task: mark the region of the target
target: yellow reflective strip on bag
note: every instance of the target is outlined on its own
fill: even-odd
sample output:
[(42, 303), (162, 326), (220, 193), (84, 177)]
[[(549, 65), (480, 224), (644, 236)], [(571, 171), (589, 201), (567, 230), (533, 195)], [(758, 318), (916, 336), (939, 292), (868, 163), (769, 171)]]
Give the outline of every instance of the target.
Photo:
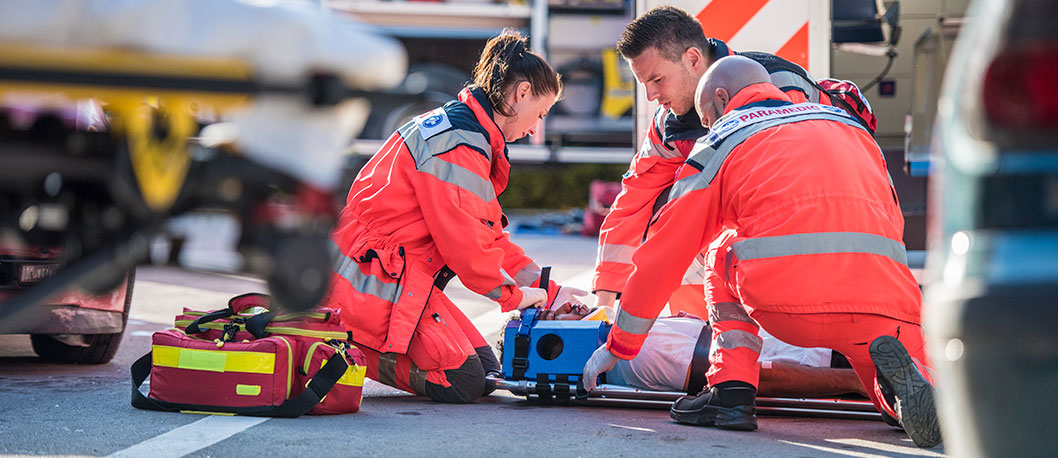
[(261, 392), (261, 385), (248, 385), (236, 384), (236, 394), (239, 395), (258, 396)]
[(154, 366), (170, 367), (193, 370), (199, 370), (219, 372), (236, 372), (269, 374), (274, 372), (275, 366), (275, 353), (187, 349), (177, 347), (154, 345), (152, 360)]
[(342, 340), (347, 338), (348, 336), (346, 332), (336, 331), (323, 331), (303, 329), (294, 327), (270, 326), (266, 326), (265, 331), (276, 334), (310, 337), (325, 339), (335, 339)]
[(178, 413), (189, 414), (205, 415), (228, 416), (233, 416), (238, 415), (234, 413), (224, 412), (197, 411), (193, 410), (182, 410)]
[[(363, 386), (364, 379), (366, 375), (366, 366), (350, 365), (340, 379), (335, 383), (350, 386)], [(320, 367), (320, 371), (326, 365), (327, 360), (323, 360)]]

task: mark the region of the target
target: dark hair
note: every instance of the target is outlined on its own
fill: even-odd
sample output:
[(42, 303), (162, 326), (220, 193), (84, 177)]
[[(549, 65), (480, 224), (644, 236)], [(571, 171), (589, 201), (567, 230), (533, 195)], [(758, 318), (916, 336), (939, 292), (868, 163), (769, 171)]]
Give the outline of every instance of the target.
[(561, 95), (562, 87), (560, 76), (541, 56), (529, 50), (525, 38), (515, 29), (504, 29), (501, 34), (488, 41), (474, 70), (473, 84), (485, 92), (494, 110), (503, 116), (512, 116), (504, 99), (505, 94), (515, 84), (525, 80), (530, 83), (532, 94), (536, 96), (553, 93), (557, 97)]
[(679, 61), (684, 52), (691, 47), (696, 47), (707, 57), (710, 47), (701, 25), (697, 20), (682, 9), (670, 6), (661, 6), (648, 11), (627, 25), (617, 44), (618, 52), (626, 59), (636, 58), (651, 46), (657, 48), (661, 55), (670, 61)]

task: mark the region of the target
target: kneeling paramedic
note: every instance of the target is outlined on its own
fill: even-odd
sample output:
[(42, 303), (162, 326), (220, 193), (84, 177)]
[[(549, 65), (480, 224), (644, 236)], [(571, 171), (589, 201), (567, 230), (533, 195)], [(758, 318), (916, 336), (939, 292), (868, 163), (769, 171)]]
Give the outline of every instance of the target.
[(672, 199), (660, 212), (655, 233), (632, 256), (636, 269), (629, 281), (607, 345), (594, 353), (582, 375), (590, 389), (599, 373), (611, 369), (618, 359), (633, 359), (670, 293), (678, 286), (686, 264), (727, 227), (736, 233), (716, 255), (707, 260), (713, 273), (724, 282), (710, 292), (732, 312), (749, 313), (747, 320), (714, 320), (712, 346), (730, 349), (722, 360), (712, 360), (707, 376), (711, 388), (674, 402), (670, 415), (679, 422), (739, 430), (756, 430), (755, 401), (758, 383), (758, 325), (785, 342), (796, 346), (833, 348), (847, 357), (878, 410), (896, 418), (916, 445), (930, 448), (941, 442), (920, 325), (921, 294), (908, 266), (902, 241), (903, 219), (880, 149), (865, 129), (838, 109), (813, 103), (795, 104), (770, 82), (765, 68), (746, 57), (736, 56), (721, 58), (704, 76), (697, 89), (696, 107), (712, 133), (695, 147), (672, 191)]
[(381, 383), (442, 402), (465, 403), (492, 392), (486, 381), (486, 373), (500, 370), (498, 361), (482, 335), (442, 291), (446, 283), (456, 274), (466, 288), (497, 301), (504, 312), (547, 304), (581, 303), (575, 296), (588, 293), (552, 283), (539, 285), (541, 270), (503, 231), (506, 221), (496, 197), (506, 188), (510, 169), (506, 143), (531, 134), (561, 94), (561, 82), (557, 73), (538, 55), (528, 50), (524, 38), (510, 30), (488, 41), (477, 66), (473, 84), (460, 93), (457, 100), (415, 118), (396, 131), (357, 175), (331, 238), (336, 257), (327, 304), (340, 308), (357, 344), (368, 357), (368, 376)]

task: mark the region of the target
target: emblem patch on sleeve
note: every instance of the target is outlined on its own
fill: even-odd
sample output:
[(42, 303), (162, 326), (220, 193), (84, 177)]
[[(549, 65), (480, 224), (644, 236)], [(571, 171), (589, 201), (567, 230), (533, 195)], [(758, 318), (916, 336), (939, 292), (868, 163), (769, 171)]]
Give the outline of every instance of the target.
[(452, 124), (443, 108), (438, 108), (418, 116), (415, 121), (419, 128), (420, 133), (424, 139), (428, 139), (435, 135), (451, 128)]

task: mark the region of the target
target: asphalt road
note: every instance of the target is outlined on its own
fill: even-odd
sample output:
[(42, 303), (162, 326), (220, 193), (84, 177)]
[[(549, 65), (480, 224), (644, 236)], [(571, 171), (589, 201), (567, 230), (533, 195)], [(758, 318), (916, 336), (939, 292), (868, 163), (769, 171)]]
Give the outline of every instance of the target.
[[(158, 457), (365, 456), (763, 456), (804, 457), (943, 456), (943, 447), (929, 450), (917, 449), (903, 432), (876, 421), (760, 416), (758, 432), (745, 433), (679, 425), (670, 420), (666, 410), (622, 409), (595, 407), (549, 407), (528, 404), (524, 399), (502, 391), (470, 405), (444, 405), (368, 381), (361, 413), (335, 416), (306, 416), (294, 419), (211, 416), (144, 411), (130, 407), (129, 364), (150, 349), (150, 334), (170, 326), (172, 318), (183, 306), (201, 309), (220, 308), (234, 294), (266, 290), (263, 283), (254, 279), (142, 266), (138, 271), (130, 322), (119, 351), (112, 363), (95, 366), (53, 365), (34, 357), (27, 336), (0, 336), (0, 456), (50, 455)], [(554, 266), (553, 278), (562, 283), (588, 285), (595, 254), (595, 241), (578, 236), (515, 235), (515, 239), (541, 264)], [(504, 318), (493, 302), (469, 292), (453, 281), (449, 293), (490, 340), (495, 341)]]

